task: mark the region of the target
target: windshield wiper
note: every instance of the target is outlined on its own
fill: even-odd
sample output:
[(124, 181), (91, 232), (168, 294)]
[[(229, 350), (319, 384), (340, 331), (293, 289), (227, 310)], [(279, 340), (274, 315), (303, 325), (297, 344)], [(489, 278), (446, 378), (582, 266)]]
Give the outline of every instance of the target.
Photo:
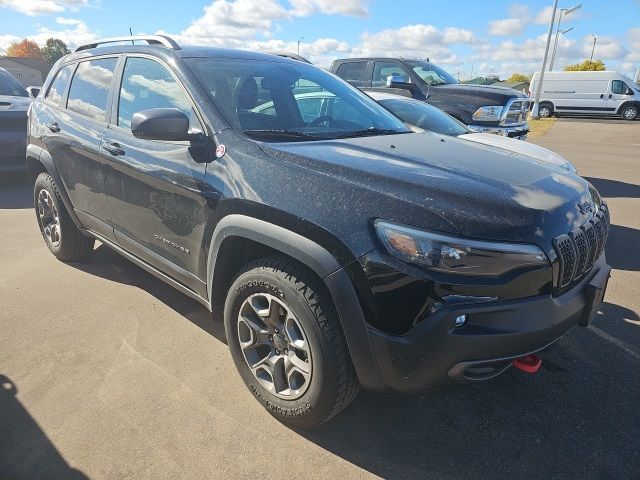
[(282, 129), (255, 129), (251, 130), (245, 130), (243, 133), (249, 136), (273, 139), (277, 138), (281, 139), (296, 140), (322, 140), (323, 138), (316, 136), (307, 134), (299, 131)]
[(335, 139), (341, 139), (348, 138), (369, 136), (386, 135), (391, 135), (405, 133), (410, 133), (410, 130), (406, 131), (402, 131), (391, 129), (370, 128), (364, 129), (352, 131), (333, 137)]

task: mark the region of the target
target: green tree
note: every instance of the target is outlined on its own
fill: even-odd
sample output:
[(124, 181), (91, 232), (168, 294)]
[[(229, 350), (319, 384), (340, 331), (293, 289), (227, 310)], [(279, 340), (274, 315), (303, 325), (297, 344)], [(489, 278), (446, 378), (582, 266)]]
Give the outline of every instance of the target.
[(519, 73), (513, 73), (510, 77), (506, 79), (506, 82), (508, 82), (513, 84), (526, 82), (530, 82), (530, 77), (526, 75)]
[(564, 68), (565, 71), (602, 71), (606, 70), (606, 67), (602, 60), (591, 61), (586, 59), (584, 62), (576, 64), (569, 65)]
[(42, 50), (42, 55), (45, 61), (51, 64), (53, 64), (59, 59), (63, 56), (70, 53), (70, 51), (64, 41), (54, 38), (48, 38)]

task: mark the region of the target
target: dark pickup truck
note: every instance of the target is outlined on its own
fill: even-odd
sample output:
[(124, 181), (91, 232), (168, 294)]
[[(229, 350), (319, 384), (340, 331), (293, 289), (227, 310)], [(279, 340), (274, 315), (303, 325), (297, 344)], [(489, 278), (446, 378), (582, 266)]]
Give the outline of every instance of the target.
[(427, 60), (419, 60), (396, 58), (370, 58), (336, 59), (330, 67), (330, 71), (357, 87), (365, 90), (403, 92), (408, 92), (413, 98), (425, 101), (437, 107), (466, 124), (474, 131), (494, 133), (510, 137), (525, 139), (529, 129), (526, 120), (529, 104), (529, 98), (517, 91), (510, 88), (461, 84), (451, 75), (441, 68)]

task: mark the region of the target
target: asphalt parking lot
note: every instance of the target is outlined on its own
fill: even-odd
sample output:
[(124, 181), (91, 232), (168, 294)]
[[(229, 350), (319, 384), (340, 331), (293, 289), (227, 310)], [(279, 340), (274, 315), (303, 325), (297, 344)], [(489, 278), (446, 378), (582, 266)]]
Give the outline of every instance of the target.
[(251, 396), (236, 373), (225, 344), (222, 325), (212, 322), (204, 308), (100, 245), (86, 263), (67, 265), (57, 261), (48, 251), (37, 229), (29, 184), (14, 177), (0, 182), (0, 479), (111, 478), (390, 478), (531, 478), (640, 479), (640, 283), (640, 122), (559, 119), (548, 133), (534, 142), (567, 156), (607, 199), (613, 216), (607, 255), (613, 270), (604, 306), (591, 328), (574, 329), (545, 355), (542, 370), (535, 376), (512, 371), (492, 381), (473, 385), (450, 385), (417, 398), (363, 392), (353, 405), (329, 423), (311, 431), (294, 431), (274, 421)]

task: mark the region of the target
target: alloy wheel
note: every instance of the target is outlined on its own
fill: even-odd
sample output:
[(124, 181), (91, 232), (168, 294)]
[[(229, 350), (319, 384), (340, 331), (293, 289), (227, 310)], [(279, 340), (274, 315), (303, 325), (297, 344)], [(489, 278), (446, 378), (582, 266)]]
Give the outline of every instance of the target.
[(56, 247), (60, 245), (61, 238), (60, 221), (59, 214), (52, 197), (46, 189), (43, 189), (39, 191), (37, 205), (38, 215), (43, 232), (50, 244)]
[(312, 357), (306, 333), (290, 307), (280, 299), (268, 293), (257, 293), (246, 298), (240, 308), (237, 321), (238, 339), (245, 360), (253, 375), (264, 388), (277, 397), (288, 400), (295, 400), (304, 394), (310, 384), (312, 372)]

